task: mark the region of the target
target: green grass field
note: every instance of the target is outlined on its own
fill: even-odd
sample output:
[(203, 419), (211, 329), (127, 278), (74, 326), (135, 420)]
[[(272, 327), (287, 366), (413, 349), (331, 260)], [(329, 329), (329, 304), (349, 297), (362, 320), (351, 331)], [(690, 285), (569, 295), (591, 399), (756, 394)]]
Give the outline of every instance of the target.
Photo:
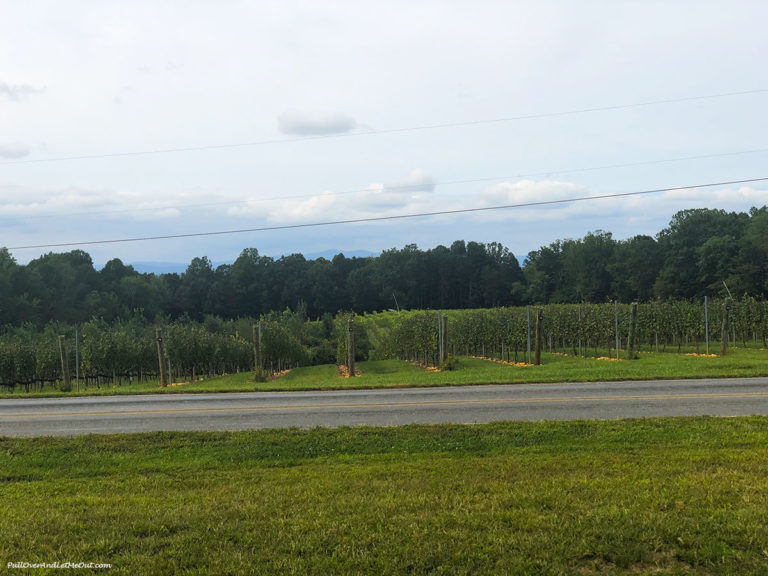
[(255, 382), (251, 373), (242, 373), (163, 389), (155, 382), (117, 386), (104, 386), (100, 389), (92, 387), (69, 393), (63, 393), (53, 388), (46, 388), (39, 392), (26, 393), (19, 391), (2, 394), (0, 398), (39, 396), (102, 395), (127, 394), (289, 390), (306, 390), (459, 385), (495, 383), (554, 382), (722, 377), (768, 376), (768, 350), (754, 348), (731, 348), (725, 357), (708, 357), (688, 356), (684, 354), (643, 352), (638, 360), (607, 361), (581, 357), (543, 354), (543, 364), (539, 366), (516, 367), (475, 358), (459, 357), (459, 367), (454, 371), (430, 372), (404, 362), (395, 360), (360, 362), (358, 366), (363, 375), (355, 378), (340, 378), (332, 365), (298, 368), (278, 378), (264, 382)]
[(768, 417), (720, 419), (709, 418), (423, 426), (266, 431), (231, 433), (173, 433), (65, 438), (0, 439), (0, 567), (10, 562), (105, 562), (114, 565), (108, 574), (429, 574), (768, 574)]

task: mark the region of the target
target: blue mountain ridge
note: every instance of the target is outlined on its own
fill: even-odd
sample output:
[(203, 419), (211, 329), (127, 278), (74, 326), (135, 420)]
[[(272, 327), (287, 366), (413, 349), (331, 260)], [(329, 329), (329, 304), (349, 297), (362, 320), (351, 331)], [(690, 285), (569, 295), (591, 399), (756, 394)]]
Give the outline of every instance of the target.
[[(185, 272), (190, 263), (154, 261), (137, 261), (133, 262), (126, 262), (127, 265), (131, 265), (138, 273), (152, 273), (157, 274), (172, 273), (176, 273), (180, 274)], [(331, 249), (314, 253), (303, 254), (307, 260), (314, 260), (320, 258), (332, 259), (336, 255), (342, 253), (348, 258), (357, 257), (369, 257), (378, 255), (377, 253), (365, 250), (346, 250)], [(227, 261), (211, 261), (214, 268), (224, 264), (230, 264), (233, 262)], [(104, 266), (96, 266), (100, 269)]]

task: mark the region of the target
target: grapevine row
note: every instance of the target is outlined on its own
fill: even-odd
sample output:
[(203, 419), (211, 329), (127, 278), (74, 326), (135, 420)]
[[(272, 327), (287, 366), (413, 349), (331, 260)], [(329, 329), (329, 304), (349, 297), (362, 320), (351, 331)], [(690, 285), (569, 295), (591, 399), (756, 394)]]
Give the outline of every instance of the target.
[[(454, 355), (496, 356), (511, 361), (525, 360), (535, 311), (525, 307), (468, 310), (384, 312), (360, 315), (344, 312), (310, 322), (301, 311), (272, 313), (259, 319), (223, 320), (212, 316), (199, 323), (184, 319), (151, 325), (138, 318), (110, 325), (98, 319), (76, 327), (50, 323), (42, 332), (26, 326), (0, 332), (0, 387), (34, 389), (62, 380), (62, 355), (58, 344), (61, 340), (70, 373), (87, 386), (109, 383), (119, 385), (158, 377), (157, 328), (164, 343), (164, 358), (172, 379), (190, 379), (254, 369), (257, 356), (264, 371), (275, 372), (296, 366), (348, 362), (347, 335), (353, 330), (356, 360), (397, 358), (427, 364), (437, 364), (439, 314), (449, 317), (447, 351)], [(639, 303), (635, 333), (637, 349), (679, 352), (685, 347), (703, 351), (709, 339), (711, 351), (718, 351), (726, 308), (728, 315), (727, 341), (741, 346), (754, 345), (765, 347), (768, 334), (768, 302), (746, 297), (740, 300), (712, 301), (706, 303), (686, 301)], [(585, 355), (625, 346), (629, 328), (630, 304), (606, 304), (544, 305), (542, 334), (545, 351)]]

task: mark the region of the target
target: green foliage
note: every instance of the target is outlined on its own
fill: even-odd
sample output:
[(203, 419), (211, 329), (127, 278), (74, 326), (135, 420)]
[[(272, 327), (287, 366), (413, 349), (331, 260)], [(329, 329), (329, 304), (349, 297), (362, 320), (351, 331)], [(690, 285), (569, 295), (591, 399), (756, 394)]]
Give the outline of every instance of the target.
[(0, 383), (7, 386), (32, 382), (35, 378), (36, 372), (36, 358), (34, 344), (21, 338), (16, 339), (4, 338), (0, 340)]
[[(544, 306), (543, 342), (546, 351), (574, 354), (596, 354), (597, 349), (610, 349), (615, 356), (617, 330), (620, 348), (627, 348), (631, 304), (578, 304), (556, 304)], [(448, 351), (454, 354), (490, 356), (509, 361), (521, 361), (527, 350), (528, 336), (528, 320), (526, 307), (448, 311)], [(372, 341), (371, 359), (397, 358), (435, 365), (437, 356), (437, 313), (426, 311), (390, 312), (356, 316), (355, 323), (364, 326)], [(693, 346), (697, 351), (707, 341), (704, 302), (683, 300), (666, 302), (661, 301), (639, 304), (635, 334), (635, 350), (674, 347), (679, 353), (684, 347)], [(737, 302), (731, 302), (731, 338), (747, 347), (749, 342), (764, 346), (768, 329), (768, 304), (746, 296)], [(721, 300), (708, 300), (709, 343), (717, 341), (725, 302)], [(534, 330), (535, 315), (531, 310), (531, 338)]]
[(279, 371), (308, 363), (309, 355), (298, 337), (287, 328), (274, 320), (262, 320), (262, 364), (273, 372)]
[[(108, 381), (156, 376), (158, 364), (155, 330), (158, 326), (165, 343), (165, 362), (170, 361), (172, 376), (186, 379), (239, 372), (253, 369), (252, 319), (229, 320), (208, 314), (201, 323), (185, 317), (172, 321), (160, 316), (154, 325), (139, 315), (110, 323), (97, 318), (78, 326), (49, 323), (41, 332), (29, 325), (0, 332), (0, 385), (7, 387), (36, 385), (61, 379), (61, 364), (57, 338), (64, 334), (73, 377), (77, 370), (87, 381)], [(262, 366), (271, 373), (301, 366), (345, 362), (349, 320), (354, 330), (356, 361), (400, 359), (436, 366), (438, 351), (438, 311), (393, 311), (356, 315), (348, 311), (310, 321), (301, 310), (294, 312), (287, 310), (262, 317)], [(543, 307), (543, 337), (544, 351), (583, 356), (603, 353), (615, 356), (617, 319), (620, 348), (626, 349), (631, 308), (630, 304), (551, 304)], [(711, 299), (708, 308), (709, 330), (707, 334), (703, 301), (655, 301), (639, 304), (635, 334), (636, 350), (671, 351), (693, 350), (704, 353), (708, 338), (711, 351), (718, 350), (725, 301)], [(492, 309), (452, 310), (443, 313), (448, 319), (447, 350), (448, 354), (483, 356), (513, 362), (527, 361), (528, 323), (526, 307), (505, 307)], [(730, 302), (729, 346), (765, 347), (768, 334), (768, 302), (745, 296)], [(79, 334), (80, 366), (76, 366), (75, 331)]]
[(456, 370), (460, 368), (460, 363), (459, 358), (451, 354), (449, 354), (446, 359), (441, 365), (441, 369), (444, 370), (451, 371)]
[(155, 372), (157, 368), (157, 359), (154, 339), (150, 330), (135, 322), (121, 322), (111, 326), (102, 320), (92, 320), (82, 326), (80, 333), (82, 345), (80, 351), (82, 372), (86, 375), (110, 377), (116, 374), (123, 375)]

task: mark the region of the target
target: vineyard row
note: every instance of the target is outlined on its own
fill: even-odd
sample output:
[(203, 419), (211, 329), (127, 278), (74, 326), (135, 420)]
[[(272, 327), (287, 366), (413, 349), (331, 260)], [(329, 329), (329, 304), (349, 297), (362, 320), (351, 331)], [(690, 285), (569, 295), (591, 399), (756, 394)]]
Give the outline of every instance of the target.
[[(465, 310), (384, 312), (359, 315), (344, 312), (312, 321), (295, 312), (274, 313), (259, 319), (222, 320), (211, 316), (201, 323), (184, 320), (156, 326), (137, 320), (109, 325), (97, 319), (79, 326), (48, 325), (42, 332), (25, 327), (5, 330), (0, 336), (0, 385), (10, 390), (20, 387), (31, 390), (62, 381), (67, 374), (85, 385), (128, 384), (136, 380), (155, 379), (159, 376), (159, 350), (169, 379), (188, 379), (257, 369), (256, 364), (266, 373), (303, 365), (332, 363), (347, 364), (350, 360), (349, 342), (354, 341), (354, 360), (397, 358), (435, 365), (444, 354), (495, 356), (510, 360), (530, 360), (528, 353), (538, 309), (542, 311), (541, 331), (544, 350), (580, 355), (597, 354), (599, 349), (620, 349), (627, 345), (631, 305), (608, 303)], [(683, 346), (720, 352), (724, 331), (726, 342), (766, 347), (768, 332), (768, 302), (747, 298), (740, 300), (651, 302), (638, 305), (634, 332), (637, 349), (680, 352)]]

